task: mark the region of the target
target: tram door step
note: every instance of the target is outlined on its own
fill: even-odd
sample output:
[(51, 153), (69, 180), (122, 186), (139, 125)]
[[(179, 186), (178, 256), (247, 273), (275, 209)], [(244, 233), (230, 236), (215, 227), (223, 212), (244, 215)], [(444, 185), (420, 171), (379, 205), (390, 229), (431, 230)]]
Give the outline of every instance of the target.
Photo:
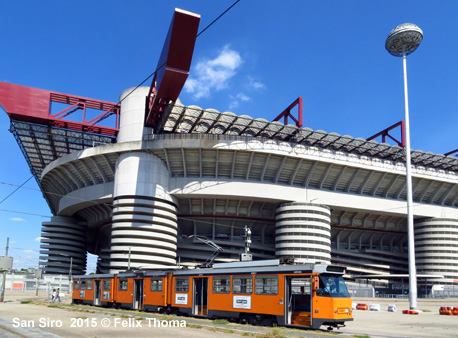
[(311, 316), (310, 312), (293, 312), (293, 314), (291, 318), (291, 324), (293, 325), (310, 326), (311, 324)]

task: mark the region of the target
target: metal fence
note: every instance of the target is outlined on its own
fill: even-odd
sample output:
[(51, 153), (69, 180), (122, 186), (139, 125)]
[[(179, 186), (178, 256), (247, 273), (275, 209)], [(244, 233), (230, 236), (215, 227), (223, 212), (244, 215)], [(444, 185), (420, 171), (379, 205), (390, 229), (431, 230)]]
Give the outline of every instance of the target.
[[(41, 279), (37, 279), (34, 275), (20, 274), (6, 274), (5, 292), (15, 291), (13, 292), (31, 292), (48, 293), (48, 294), (52, 293), (52, 290), (59, 288), (62, 293), (68, 293), (71, 288), (68, 275), (46, 275)], [(3, 282), (3, 275), (0, 274), (0, 286)], [(37, 287), (37, 282), (38, 284), (38, 290)]]
[(350, 296), (353, 297), (375, 297), (376, 295), (374, 286), (370, 284), (361, 283), (347, 282), (346, 283)]
[[(38, 292), (40, 295), (44, 293), (50, 295), (53, 289), (59, 288), (62, 294), (71, 292), (71, 288), (68, 275), (44, 275), (42, 279), (38, 279), (32, 274), (6, 274), (5, 292)], [(351, 297), (382, 298), (409, 298), (407, 293), (396, 294), (388, 292), (377, 292), (375, 287), (371, 284), (351, 282), (346, 282), (349, 293)], [(419, 289), (418, 298), (458, 298), (458, 286), (452, 285), (434, 285), (428, 288), (427, 293), (422, 293), (423, 291)], [(0, 285), (2, 285), (3, 274), (0, 274)], [(38, 281), (38, 290), (37, 288)]]
[(434, 298), (457, 298), (458, 296), (458, 286), (452, 285), (434, 285), (431, 291), (431, 297)]

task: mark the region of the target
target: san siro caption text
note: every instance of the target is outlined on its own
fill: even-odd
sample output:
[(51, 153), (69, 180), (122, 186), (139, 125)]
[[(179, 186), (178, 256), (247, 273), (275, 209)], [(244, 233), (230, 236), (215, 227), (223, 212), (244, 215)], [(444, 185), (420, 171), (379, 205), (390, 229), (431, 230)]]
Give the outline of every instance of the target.
[(37, 320), (23, 320), (19, 318), (13, 318), (13, 327), (17, 328), (22, 327), (36, 327), (40, 328), (61, 327), (68, 326), (71, 328), (109, 328), (107, 327), (116, 328), (137, 328), (142, 327), (157, 328), (180, 327), (186, 327), (186, 320), (161, 320), (154, 318), (147, 318), (142, 320), (138, 320), (134, 318), (76, 318), (70, 318), (70, 322), (42, 317)]

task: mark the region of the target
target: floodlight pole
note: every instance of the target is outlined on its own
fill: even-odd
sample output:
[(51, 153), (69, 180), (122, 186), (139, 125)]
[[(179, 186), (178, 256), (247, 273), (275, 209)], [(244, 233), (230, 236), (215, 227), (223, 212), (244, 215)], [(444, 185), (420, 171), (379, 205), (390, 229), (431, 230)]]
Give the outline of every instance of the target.
[(409, 301), (411, 310), (417, 309), (417, 282), (416, 269), (415, 254), (414, 231), (413, 202), (412, 180), (411, 167), (411, 158), (410, 135), (409, 109), (408, 100), (407, 73), (406, 53), (404, 49), (403, 52), (403, 62), (404, 84), (405, 118), (405, 128), (406, 138), (405, 142), (406, 164), (406, 177), (407, 199), (407, 210), (408, 232), (408, 250), (409, 272)]
[(421, 29), (415, 25), (410, 23), (406, 23), (398, 26), (393, 29), (388, 36), (385, 43), (385, 47), (391, 55), (403, 58), (404, 91), (405, 111), (405, 145), (406, 167), (407, 210), (408, 236), (408, 250), (409, 272), (409, 301), (411, 310), (417, 309), (417, 280), (415, 260), (414, 226), (413, 207), (413, 193), (412, 186), (411, 163), (410, 132), (408, 97), (407, 76), (406, 56), (414, 52), (420, 44), (423, 38), (423, 33)]

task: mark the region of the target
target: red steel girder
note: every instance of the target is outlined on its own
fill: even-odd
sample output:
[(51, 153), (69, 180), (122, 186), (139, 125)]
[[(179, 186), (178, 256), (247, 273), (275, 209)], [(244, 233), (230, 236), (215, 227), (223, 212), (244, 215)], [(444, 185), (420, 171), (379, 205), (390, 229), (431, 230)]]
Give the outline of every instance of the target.
[(152, 82), (150, 89), (145, 126), (156, 128), (161, 120), (166, 105), (171, 101), (176, 101), (184, 85), (189, 74), (200, 19), (200, 15), (178, 9), (175, 10), (157, 67), (157, 71)]
[[(401, 121), (389, 127), (370, 137), (365, 140), (369, 141), (372, 140), (380, 136), (382, 136), (382, 142), (385, 143), (386, 141), (386, 137), (388, 137), (397, 143), (399, 147), (405, 148), (405, 128), (404, 121)], [(398, 140), (388, 133), (392, 130), (398, 127), (399, 125), (401, 128), (401, 141)]]
[(449, 156), (455, 154), (457, 155), (454, 155), (458, 157), (458, 154), (455, 153), (458, 153), (458, 149), (455, 150), (451, 151), (444, 154), (445, 156)]
[[(303, 98), (299, 97), (278, 116), (272, 121), (277, 121), (281, 119), (281, 118), (285, 118), (283, 123), (286, 125), (288, 124), (288, 118), (290, 117), (296, 124), (297, 128), (302, 128), (303, 124)], [(291, 110), (297, 105), (298, 107), (298, 117), (297, 119), (291, 114)]]
[[(119, 118), (120, 106), (114, 103), (82, 97), (30, 87), (10, 83), (0, 82), (0, 105), (5, 109), (11, 120), (27, 122), (98, 134), (110, 136), (116, 136), (119, 130)], [(72, 105), (57, 114), (51, 114), (51, 102), (55, 102)], [(80, 122), (71, 121), (64, 118), (79, 109), (83, 109), (83, 120)], [(99, 125), (100, 122), (112, 115), (116, 115), (116, 127), (110, 127)], [(86, 108), (103, 111), (102, 113), (86, 122)]]

